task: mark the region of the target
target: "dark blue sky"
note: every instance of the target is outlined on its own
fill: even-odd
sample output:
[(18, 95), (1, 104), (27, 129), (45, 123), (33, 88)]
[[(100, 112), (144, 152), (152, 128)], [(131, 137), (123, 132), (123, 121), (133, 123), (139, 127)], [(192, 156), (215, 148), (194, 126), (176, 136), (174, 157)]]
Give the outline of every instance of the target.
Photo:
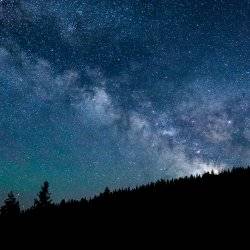
[(112, 188), (134, 186), (161, 178), (169, 178), (249, 164), (250, 154), (250, 0), (216, 0), (177, 0), (173, 1), (113, 0), (44, 1), (40, 0), (1, 0), (0, 5), (0, 199), (4, 199), (8, 191), (14, 190), (24, 205), (30, 204), (43, 181), (49, 180), (54, 200), (92, 195), (102, 191), (106, 185)]

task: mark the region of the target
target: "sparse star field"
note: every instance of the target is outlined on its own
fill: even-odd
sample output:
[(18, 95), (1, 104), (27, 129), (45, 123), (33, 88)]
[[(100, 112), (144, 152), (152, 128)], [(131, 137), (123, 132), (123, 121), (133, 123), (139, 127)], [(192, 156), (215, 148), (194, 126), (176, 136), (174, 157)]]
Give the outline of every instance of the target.
[(132, 187), (162, 178), (171, 178), (246, 165), (250, 163), (250, 0), (162, 0), (156, 1), (132, 0), (1, 0), (0, 5), (0, 203), (12, 189), (25, 207), (31, 204), (43, 181), (48, 180), (51, 187), (52, 197), (55, 201), (97, 194), (107, 186), (112, 188)]

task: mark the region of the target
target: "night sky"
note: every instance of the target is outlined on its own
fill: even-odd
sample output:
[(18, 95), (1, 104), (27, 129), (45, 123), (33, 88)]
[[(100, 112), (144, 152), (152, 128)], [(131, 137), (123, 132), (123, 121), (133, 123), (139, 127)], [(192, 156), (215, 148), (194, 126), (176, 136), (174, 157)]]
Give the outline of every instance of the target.
[(132, 187), (162, 178), (171, 178), (238, 166), (250, 164), (250, 0), (245, 0), (89, 0), (0, 0), (0, 197), (1, 203), (8, 191), (13, 190), (24, 206), (31, 205), (43, 181), (48, 180), (51, 185), (52, 198), (57, 201), (63, 198), (77, 198), (97, 194), (107, 186), (111, 188)]

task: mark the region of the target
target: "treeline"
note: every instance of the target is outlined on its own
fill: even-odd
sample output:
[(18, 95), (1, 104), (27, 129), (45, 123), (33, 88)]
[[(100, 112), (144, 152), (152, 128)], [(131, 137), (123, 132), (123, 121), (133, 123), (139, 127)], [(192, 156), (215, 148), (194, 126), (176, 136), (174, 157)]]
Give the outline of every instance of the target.
[(28, 209), (21, 211), (18, 201), (12, 192), (9, 193), (2, 206), (0, 218), (5, 219), (15, 218), (30, 219), (63, 219), (91, 221), (103, 218), (107, 220), (114, 220), (121, 221), (128, 217), (150, 219), (158, 217), (164, 217), (170, 220), (174, 218), (187, 218), (195, 216), (208, 216), (219, 217), (223, 214), (236, 212), (249, 213), (250, 175), (250, 168), (235, 168), (231, 170), (225, 170), (218, 174), (210, 173), (206, 173), (201, 176), (193, 176), (169, 180), (162, 180), (132, 189), (130, 188), (112, 191), (112, 193), (107, 187), (104, 192), (90, 199), (83, 198), (80, 200), (63, 200), (59, 203), (53, 203), (49, 190), (49, 183), (45, 181), (34, 202), (33, 206)]

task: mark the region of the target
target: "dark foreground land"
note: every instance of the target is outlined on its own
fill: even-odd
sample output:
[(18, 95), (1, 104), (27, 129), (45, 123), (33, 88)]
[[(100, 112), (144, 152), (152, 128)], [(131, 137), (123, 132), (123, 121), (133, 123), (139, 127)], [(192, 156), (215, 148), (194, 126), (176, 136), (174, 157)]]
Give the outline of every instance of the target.
[(58, 204), (52, 203), (49, 196), (48, 187), (48, 182), (43, 186), (33, 206), (28, 210), (19, 212), (14, 206), (2, 208), (1, 220), (19, 220), (23, 221), (27, 220), (52, 222), (57, 220), (61, 221), (82, 222), (86, 223), (101, 220), (120, 222), (127, 222), (133, 219), (137, 220), (152, 221), (160, 219), (169, 221), (192, 220), (206, 220), (206, 218), (216, 218), (221, 219), (227, 216), (243, 218), (247, 219), (250, 212), (249, 208), (250, 194), (250, 168), (235, 168), (235, 169), (224, 171), (217, 175), (211, 173), (207, 173), (202, 176), (194, 176), (165, 181), (163, 180), (133, 189), (125, 189), (112, 192), (107, 188), (103, 193), (89, 200), (85, 199), (78, 200), (62, 201)]
[[(12, 207), (12, 211), (6, 211), (11, 208), (2, 209), (2, 213), (0, 221), (0, 225), (10, 224), (17, 222), (22, 225), (26, 225), (32, 223), (37, 226), (45, 225), (48, 229), (54, 226), (63, 225), (62, 228), (69, 231), (77, 225), (83, 231), (93, 232), (93, 230), (107, 230), (111, 226), (113, 231), (119, 231), (119, 228), (125, 228), (125, 224), (131, 230), (139, 230), (139, 227), (153, 231), (157, 228), (163, 227), (168, 230), (176, 229), (179, 230), (189, 230), (195, 225), (196, 231), (208, 224), (213, 227), (212, 233), (220, 226), (226, 228), (236, 222), (238, 226), (245, 223), (249, 228), (249, 220), (250, 208), (249, 204), (250, 196), (250, 167), (247, 168), (237, 168), (230, 170), (224, 171), (217, 175), (211, 173), (207, 173), (201, 176), (194, 176), (165, 181), (163, 180), (133, 189), (125, 189), (112, 192), (107, 189), (99, 195), (88, 200), (87, 199), (64, 201), (58, 204), (54, 204), (50, 200), (48, 189), (48, 183), (44, 184), (33, 207), (25, 211), (20, 212)], [(237, 227), (232, 227), (232, 230), (238, 230)], [(64, 226), (69, 223), (72, 227)]]

